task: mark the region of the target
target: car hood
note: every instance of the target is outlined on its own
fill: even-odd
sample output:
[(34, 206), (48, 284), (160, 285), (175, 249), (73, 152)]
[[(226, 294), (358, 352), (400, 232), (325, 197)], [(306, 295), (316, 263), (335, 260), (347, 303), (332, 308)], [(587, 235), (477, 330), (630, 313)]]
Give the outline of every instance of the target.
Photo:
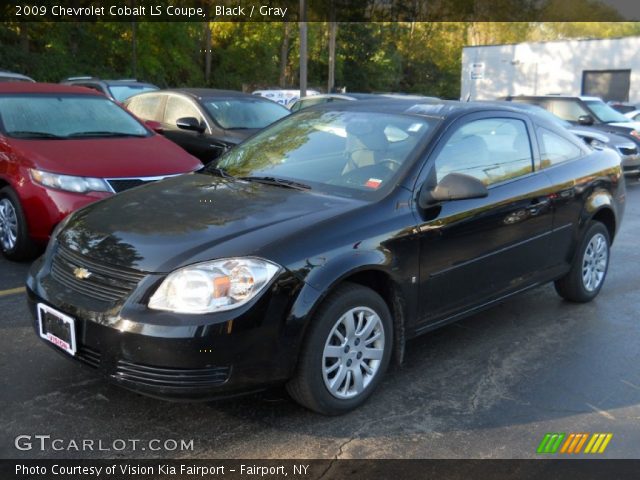
[(259, 131), (261, 129), (229, 129), (224, 131), (224, 135), (222, 140), (230, 144), (235, 145), (245, 140)]
[(585, 138), (593, 138), (611, 146), (635, 147), (634, 143), (628, 139), (619, 135), (590, 127), (579, 126), (581, 127), (572, 127), (567, 129), (577, 136)]
[(80, 176), (106, 178), (117, 178), (159, 176), (189, 172), (201, 168), (201, 162), (170, 141), (159, 135), (152, 135), (148, 137), (105, 138), (57, 140), (11, 139), (11, 144), (36, 168), (56, 173)]
[(58, 236), (58, 242), (94, 260), (149, 272), (167, 272), (182, 266), (211, 259), (238, 256), (260, 256), (278, 262), (278, 254), (286, 251), (282, 244), (287, 239), (318, 223), (361, 206), (364, 202), (276, 186), (199, 174), (192, 174), (171, 178), (122, 193), (84, 208), (75, 214)]
[(640, 122), (615, 122), (613, 123), (608, 123), (607, 125), (623, 128), (630, 131), (631, 130), (635, 130), (640, 131)]

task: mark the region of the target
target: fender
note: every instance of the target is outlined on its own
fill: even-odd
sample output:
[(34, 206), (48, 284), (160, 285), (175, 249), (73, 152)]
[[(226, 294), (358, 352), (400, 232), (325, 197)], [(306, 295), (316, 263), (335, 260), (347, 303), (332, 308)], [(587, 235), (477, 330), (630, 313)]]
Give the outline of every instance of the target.
[(297, 357), (310, 324), (310, 320), (326, 297), (335, 287), (346, 279), (361, 272), (373, 271), (383, 273), (390, 281), (392, 289), (389, 307), (394, 317), (394, 357), (397, 364), (401, 363), (404, 354), (405, 338), (405, 323), (410, 314), (415, 308), (415, 301), (410, 300), (416, 296), (410, 292), (418, 286), (411, 284), (407, 284), (395, 275), (395, 269), (400, 270), (397, 266), (392, 252), (381, 246), (375, 250), (352, 250), (341, 254), (329, 260), (319, 259), (307, 259), (307, 267), (313, 265), (303, 279), (304, 285), (291, 309), (289, 318), (287, 322), (287, 336), (295, 343), (291, 347)]
[(584, 207), (580, 215), (578, 233), (580, 239), (589, 221), (590, 221), (603, 210), (609, 210), (613, 215), (614, 227), (613, 232), (616, 233), (620, 224), (620, 212), (618, 212), (618, 207), (615, 200), (609, 191), (605, 190), (595, 189), (589, 196), (584, 203)]

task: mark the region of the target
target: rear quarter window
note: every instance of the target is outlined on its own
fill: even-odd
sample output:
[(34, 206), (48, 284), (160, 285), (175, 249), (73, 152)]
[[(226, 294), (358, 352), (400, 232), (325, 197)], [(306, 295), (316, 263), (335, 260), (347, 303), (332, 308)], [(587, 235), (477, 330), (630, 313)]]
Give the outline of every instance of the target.
[(547, 168), (562, 163), (580, 158), (584, 153), (579, 147), (568, 140), (544, 128), (539, 128), (538, 131), (540, 142), (541, 168)]
[(159, 107), (162, 97), (155, 95), (134, 97), (129, 100), (126, 107), (139, 118), (146, 120), (153, 120), (160, 121)]

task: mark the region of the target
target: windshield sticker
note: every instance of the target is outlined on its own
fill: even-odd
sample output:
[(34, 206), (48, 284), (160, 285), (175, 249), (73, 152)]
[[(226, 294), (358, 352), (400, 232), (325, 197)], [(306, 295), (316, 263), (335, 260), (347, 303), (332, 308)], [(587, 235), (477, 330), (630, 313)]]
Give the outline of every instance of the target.
[(379, 188), (382, 183), (382, 180), (374, 178), (370, 178), (365, 184), (365, 186), (372, 189), (376, 189)]

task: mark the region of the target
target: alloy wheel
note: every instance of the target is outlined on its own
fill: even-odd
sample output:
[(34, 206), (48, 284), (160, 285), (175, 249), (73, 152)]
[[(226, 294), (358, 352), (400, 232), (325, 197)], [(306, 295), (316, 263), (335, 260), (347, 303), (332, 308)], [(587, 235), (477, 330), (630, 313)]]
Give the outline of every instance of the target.
[(380, 316), (370, 308), (362, 306), (351, 309), (339, 318), (331, 330), (325, 344), (322, 360), (322, 370), (325, 386), (334, 397), (341, 399), (346, 399), (355, 397), (363, 392), (371, 382), (379, 371), (385, 348), (385, 339), (384, 328)]
[(588, 292), (592, 292), (601, 286), (607, 269), (608, 255), (608, 246), (606, 238), (600, 232), (592, 237), (587, 245), (583, 258), (582, 267), (582, 274), (583, 286)]
[(17, 243), (18, 227), (18, 222), (16, 210), (12, 202), (7, 198), (0, 199), (0, 244), (3, 250), (8, 251), (14, 249)]

